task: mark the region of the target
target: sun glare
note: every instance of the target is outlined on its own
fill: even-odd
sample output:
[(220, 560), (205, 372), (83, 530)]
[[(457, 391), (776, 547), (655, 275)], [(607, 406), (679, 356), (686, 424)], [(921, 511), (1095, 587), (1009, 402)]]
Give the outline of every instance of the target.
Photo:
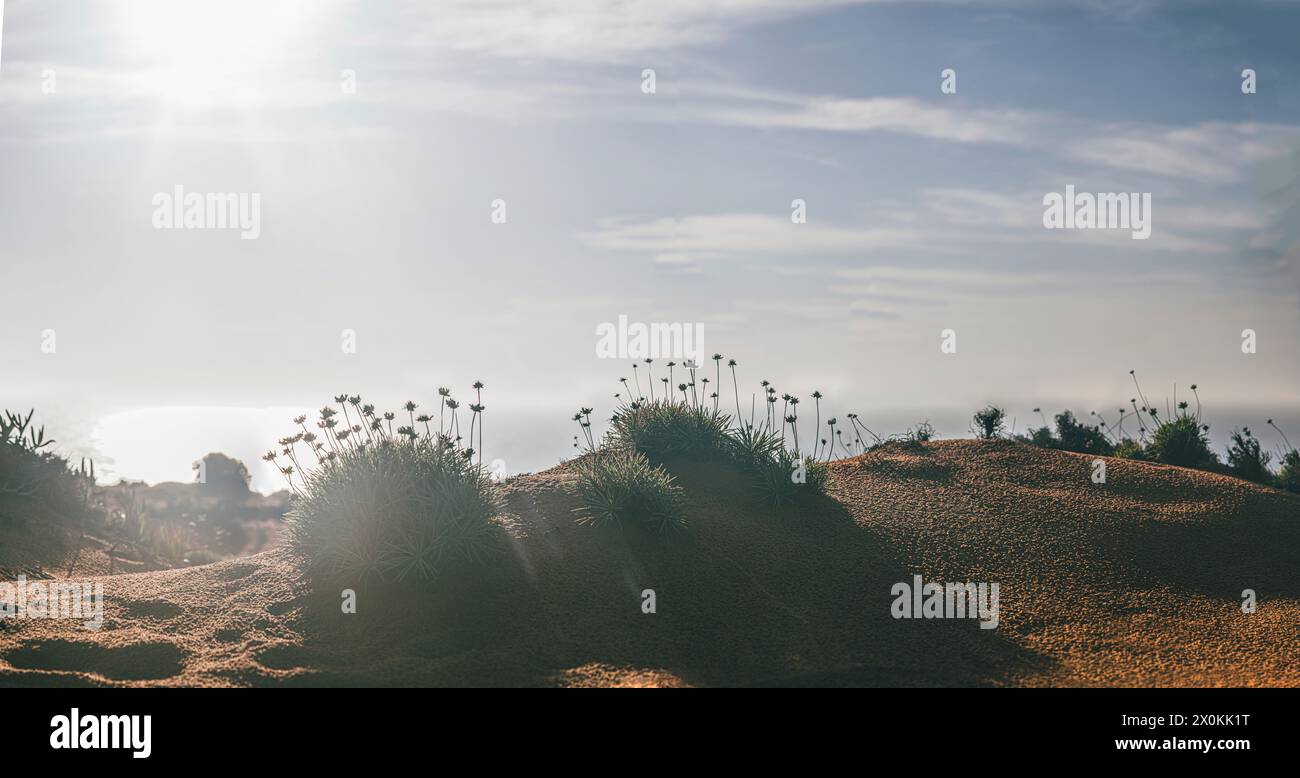
[(112, 463), (100, 463), (101, 480), (108, 482), (119, 477), (144, 480), (150, 483), (169, 481), (192, 481), (191, 464), (209, 452), (217, 451), (229, 454), (245, 463), (253, 477), (253, 488), (270, 492), (281, 487), (280, 474), (259, 457), (284, 432), (286, 420), (303, 411), (295, 407), (241, 408), (200, 406), (196, 407), (151, 407), (116, 413), (100, 419), (91, 436), (92, 449), (109, 453)]
[(207, 104), (220, 98), (256, 96), (259, 92), (257, 81), (266, 77), (265, 68), (286, 60), (293, 53), (311, 16), (310, 6), (300, 0), (277, 0), (268, 3), (251, 0), (130, 0), (120, 3), (117, 41), (142, 66), (142, 89), (182, 104)]

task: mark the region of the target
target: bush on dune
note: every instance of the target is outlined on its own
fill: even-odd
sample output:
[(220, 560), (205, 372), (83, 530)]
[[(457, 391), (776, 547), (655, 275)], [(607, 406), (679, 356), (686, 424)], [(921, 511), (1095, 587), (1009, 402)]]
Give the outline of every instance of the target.
[(1191, 416), (1179, 416), (1169, 421), (1159, 421), (1154, 433), (1146, 447), (1145, 453), (1150, 460), (1158, 463), (1191, 468), (1203, 469), (1218, 462), (1218, 458), (1211, 449), (1207, 438), (1208, 426), (1200, 424), (1198, 419)]
[[(83, 460), (78, 468), (71, 467), (67, 460), (50, 450), (55, 441), (45, 437), (44, 427), (33, 427), (34, 410), (24, 415), (5, 411), (0, 421), (0, 520), (24, 523), (33, 518), (43, 519), (51, 526), (61, 526), (84, 536), (89, 533), (108, 543), (107, 552), (112, 562), (120, 552), (127, 551), (172, 566), (211, 560), (210, 555), (195, 542), (194, 533), (188, 528), (159, 521), (149, 513), (130, 487), (96, 488), (94, 463)], [(74, 570), (78, 556), (74, 554), (69, 571)]]
[(1157, 408), (1146, 399), (1134, 370), (1129, 370), (1138, 396), (1130, 401), (1138, 420), (1145, 459), (1158, 463), (1191, 468), (1204, 469), (1218, 464), (1218, 458), (1211, 449), (1207, 435), (1210, 427), (1202, 422), (1202, 414), (1197, 385), (1193, 383), (1190, 388), (1196, 400), (1197, 407), (1193, 414), (1187, 401), (1176, 402), (1176, 408), (1171, 417), (1162, 418)]
[[(1014, 438), (1019, 441), (1043, 447), (1229, 473), (1242, 479), (1300, 493), (1300, 451), (1295, 450), (1280, 428), (1270, 418), (1266, 423), (1275, 430), (1286, 445), (1277, 450), (1278, 472), (1274, 473), (1270, 467), (1274, 454), (1266, 450), (1248, 427), (1231, 433), (1225, 467), (1212, 449), (1208, 438), (1209, 426), (1203, 422), (1197, 384), (1190, 386), (1196, 405), (1194, 412), (1189, 401), (1175, 401), (1172, 415), (1163, 414), (1145, 397), (1134, 371), (1130, 371), (1138, 395), (1128, 401), (1132, 409), (1120, 408), (1118, 421), (1113, 425), (1095, 411), (1091, 414), (1101, 422), (1095, 426), (1079, 423), (1069, 410), (1057, 415), (1055, 435), (1046, 425)], [(1129, 419), (1136, 422), (1136, 439), (1124, 426)], [(986, 409), (975, 416), (977, 422), (991, 410)]]
[(750, 469), (751, 481), (756, 491), (768, 502), (774, 505), (788, 503), (803, 496), (824, 493), (827, 482), (828, 470), (826, 463), (817, 461), (807, 456), (801, 457), (786, 449), (780, 449), (773, 459)]
[(824, 492), (828, 467), (810, 456), (803, 456), (786, 449), (779, 435), (745, 425), (729, 433), (731, 458), (748, 475), (755, 490), (769, 503), (778, 504), (789, 502), (804, 494)]
[(1227, 457), (1229, 469), (1235, 476), (1255, 483), (1268, 484), (1274, 482), (1274, 476), (1268, 465), (1271, 459), (1271, 453), (1263, 450), (1259, 441), (1252, 434), (1249, 428), (1233, 431)]
[(611, 446), (634, 448), (653, 460), (660, 462), (676, 458), (684, 458), (703, 461), (714, 461), (727, 458), (731, 450), (731, 441), (728, 435), (731, 421), (729, 416), (709, 408), (657, 400), (646, 403), (635, 403), (619, 410), (613, 416), (606, 440)]
[(990, 440), (1000, 437), (1005, 428), (1005, 411), (997, 406), (989, 405), (975, 413), (972, 419), (972, 431), (978, 439)]
[[(302, 554), (312, 572), (337, 581), (379, 580), (437, 582), (450, 565), (459, 560), (482, 560), (494, 547), (498, 527), (491, 521), (498, 508), (494, 487), (486, 471), (474, 461), (475, 449), (460, 446), (459, 403), (440, 392), (439, 433), (431, 432), (432, 415), (415, 417), (415, 403), (405, 404), (410, 424), (393, 427), (396, 413), (375, 414), (373, 406), (362, 405), (359, 397), (339, 396), (344, 419), (330, 405), (322, 409), (317, 434), (306, 429), (304, 416), (294, 420), (304, 431), (281, 440), (281, 450), (263, 457), (278, 466), (297, 496), (286, 521), (290, 545)], [(481, 402), (471, 405), (470, 439), (480, 425)]]
[(672, 476), (660, 466), (652, 464), (644, 454), (630, 449), (609, 448), (590, 454), (578, 460), (575, 465), (579, 476), (578, 492), (583, 504), (579, 521), (596, 525), (626, 523), (665, 533), (685, 525), (681, 513), (681, 489), (674, 485)]
[(1277, 479), (1278, 487), (1291, 492), (1300, 493), (1300, 451), (1293, 449), (1285, 453)]
[(1072, 413), (1067, 410), (1055, 416), (1056, 436), (1060, 448), (1067, 451), (1108, 456), (1113, 453), (1114, 447), (1098, 426), (1092, 426), (1078, 422)]
[[(1197, 411), (1191, 414), (1187, 401), (1177, 403), (1178, 410), (1172, 419), (1162, 419), (1156, 408), (1145, 399), (1134, 371), (1130, 371), (1138, 396), (1129, 400), (1133, 411), (1120, 407), (1118, 421), (1113, 425), (1101, 414), (1095, 411), (1089, 414), (1099, 420), (1097, 426), (1080, 423), (1068, 409), (1055, 417), (1055, 435), (1045, 425), (1026, 436), (1017, 436), (1018, 440), (1040, 446), (1075, 452), (1155, 462), (1193, 468), (1205, 468), (1217, 464), (1218, 460), (1210, 448), (1206, 436), (1209, 428), (1201, 423), (1201, 411), (1195, 383), (1190, 388), (1197, 399)], [(1124, 425), (1130, 419), (1136, 419), (1138, 438), (1134, 439)]]
[(1055, 433), (1045, 425), (1031, 430), (1028, 435), (1016, 435), (1015, 439), (1032, 445), (1059, 450), (1108, 456), (1115, 452), (1115, 448), (1100, 427), (1079, 423), (1071, 411), (1066, 410), (1054, 416), (1055, 426)]
[[(681, 459), (704, 462), (721, 462), (738, 468), (748, 477), (755, 492), (771, 503), (785, 503), (802, 495), (824, 491), (827, 462), (838, 450), (849, 456), (865, 450), (860, 433), (869, 432), (857, 422), (856, 414), (849, 414), (852, 430), (847, 440), (835, 417), (826, 420), (826, 438), (817, 439), (821, 422), (821, 392), (811, 393), (815, 404), (811, 446), (801, 446), (800, 423), (807, 430), (807, 417), (799, 417), (800, 398), (788, 394), (780, 395), (768, 381), (762, 383), (765, 410), (761, 422), (740, 422), (739, 386), (735, 385), (735, 360), (726, 363), (732, 378), (736, 417), (720, 410), (720, 393), (702, 394), (697, 387), (697, 369), (688, 363), (682, 368), (688, 380), (676, 384), (676, 392), (671, 392), (672, 378), (661, 378), (664, 387), (657, 397), (615, 395), (619, 402), (604, 438), (598, 441), (591, 429), (591, 408), (581, 408), (572, 418), (579, 424), (581, 435), (574, 444), (598, 456), (607, 451), (631, 451), (645, 456), (653, 466)], [(721, 355), (714, 355), (716, 384), (721, 382)], [(653, 388), (653, 360), (646, 360), (646, 377)], [(632, 392), (632, 381), (619, 379), (626, 391)], [(698, 382), (708, 388), (707, 376)], [(667, 363), (671, 375), (676, 362)], [(634, 379), (639, 391), (640, 376)]]
[(928, 442), (934, 439), (937, 434), (933, 425), (927, 420), (919, 423), (914, 427), (910, 428), (903, 433), (897, 435), (891, 436), (890, 441), (914, 444)]
[(1139, 461), (1144, 461), (1147, 459), (1145, 449), (1141, 443), (1130, 438), (1126, 438), (1115, 447), (1114, 456), (1123, 459), (1129, 459)]
[(1279, 448), (1279, 457), (1281, 464), (1275, 482), (1278, 488), (1295, 493), (1300, 493), (1300, 452), (1290, 445), (1290, 441), (1280, 427), (1274, 423), (1273, 419), (1268, 419), (1266, 423), (1275, 430), (1282, 439), (1285, 445), (1285, 449)]
[(38, 513), (47, 518), (79, 525), (90, 513), (90, 496), (94, 481), (93, 462), (88, 467), (84, 460), (79, 469), (73, 469), (65, 459), (49, 450), (56, 441), (46, 438), (44, 427), (33, 427), (34, 410), (25, 415), (5, 410), (0, 421), (0, 516), (23, 519)]
[(1015, 435), (1014, 439), (1040, 447), (1047, 448), (1059, 448), (1059, 440), (1053, 435), (1052, 430), (1045, 426), (1036, 428), (1031, 428), (1027, 435)]

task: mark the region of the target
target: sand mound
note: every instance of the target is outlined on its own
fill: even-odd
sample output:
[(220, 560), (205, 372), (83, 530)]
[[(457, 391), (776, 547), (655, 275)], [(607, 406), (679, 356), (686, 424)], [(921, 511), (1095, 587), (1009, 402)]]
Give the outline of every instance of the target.
[[(0, 685), (101, 684), (164, 685), (601, 685), (634, 686), (805, 684), (926, 685), (1300, 685), (1296, 647), (1300, 609), (1300, 498), (1214, 474), (1108, 459), (1108, 483), (1092, 484), (1089, 457), (1000, 442), (956, 441), (886, 448), (832, 465), (830, 497), (776, 512), (750, 496), (739, 477), (722, 466), (683, 465), (674, 468), (689, 497), (687, 530), (667, 542), (633, 532), (575, 525), (574, 475), (564, 466), (505, 484), (507, 540), (496, 562), (433, 594), (357, 586), (358, 614), (342, 614), (339, 591), (313, 588), (284, 549), (197, 568), (104, 577), (107, 619), (98, 633), (66, 621), (11, 620), (0, 628)], [(1000, 628), (984, 630), (973, 620), (896, 620), (890, 615), (891, 587), (918, 574), (928, 581), (1000, 583)], [(1257, 592), (1258, 612), (1241, 613), (1242, 590)], [(643, 591), (653, 589), (656, 613), (642, 613)]]

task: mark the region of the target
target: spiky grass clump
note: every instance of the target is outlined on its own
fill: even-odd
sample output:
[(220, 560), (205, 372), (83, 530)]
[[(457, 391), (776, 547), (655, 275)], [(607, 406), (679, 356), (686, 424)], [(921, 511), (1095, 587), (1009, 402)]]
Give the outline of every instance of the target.
[[(342, 394), (334, 398), (339, 410), (327, 405), (321, 409), (316, 434), (306, 426), (306, 415), (293, 419), (302, 431), (279, 441), (281, 451), (269, 451), (262, 459), (277, 465), (297, 499), (287, 518), (289, 542), (304, 556), (311, 571), (336, 580), (363, 581), (369, 579), (436, 582), (453, 562), (480, 560), (495, 546), (497, 501), (492, 481), (482, 466), (482, 382), (474, 382), (476, 402), (470, 405), (469, 446), (463, 446), (458, 411), (460, 406), (447, 389), (438, 389), (439, 413), (417, 415), (415, 402), (404, 403), (407, 425), (393, 412), (380, 413), (360, 397)], [(479, 432), (478, 451), (473, 446), (475, 429)], [(431, 431), (436, 420), (439, 432)]]
[(731, 459), (745, 469), (758, 469), (768, 466), (776, 460), (784, 449), (780, 436), (763, 428), (756, 428), (749, 425), (744, 425), (730, 435), (730, 443)]
[(71, 467), (67, 460), (49, 450), (55, 441), (46, 437), (44, 426), (37, 427), (33, 425), (34, 409), (25, 415), (5, 410), (0, 417), (0, 517), (23, 518), (37, 514), (54, 521), (79, 523), (90, 516), (90, 495), (94, 485), (93, 461), (88, 468), (84, 459), (79, 469)]
[(1067, 410), (1055, 416), (1055, 421), (1058, 441), (1062, 450), (1080, 453), (1108, 456), (1114, 452), (1114, 448), (1099, 426), (1082, 423), (1076, 420), (1072, 412)]
[(1194, 416), (1181, 415), (1171, 420), (1160, 421), (1146, 448), (1146, 453), (1150, 460), (1164, 464), (1193, 468), (1204, 468), (1217, 462), (1217, 457), (1211, 449), (1206, 434), (1209, 428), (1201, 424)]
[(933, 440), (936, 435), (935, 427), (927, 420), (919, 423), (914, 427), (910, 428), (900, 435), (892, 436), (891, 439), (909, 443), (924, 443)]
[(774, 461), (751, 468), (751, 474), (756, 491), (766, 500), (775, 505), (784, 504), (806, 495), (823, 493), (826, 485), (828, 468), (826, 463), (817, 461), (808, 456), (801, 457), (783, 448), (778, 451)]
[(978, 438), (988, 440), (1000, 437), (1005, 429), (1005, 423), (1006, 415), (1005, 410), (993, 405), (989, 405), (975, 413), (972, 419), (972, 429)]
[(805, 494), (823, 492), (826, 483), (827, 465), (809, 456), (802, 456), (787, 449), (783, 444), (779, 435), (745, 425), (729, 434), (733, 461), (750, 476), (755, 490), (770, 503), (779, 504), (786, 503)]
[(343, 451), (303, 478), (296, 503), (287, 518), (289, 540), (315, 571), (336, 580), (401, 580), (436, 581), (450, 561), (482, 559), (492, 547), (497, 527), (490, 521), (498, 509), (489, 476), (445, 438), (424, 438), (387, 441)]
[[(1163, 418), (1153, 403), (1149, 402), (1142, 390), (1135, 371), (1129, 370), (1138, 396), (1129, 400), (1137, 418), (1145, 459), (1163, 464), (1202, 469), (1218, 464), (1218, 458), (1211, 449), (1207, 437), (1209, 426), (1202, 423), (1202, 413), (1197, 384), (1192, 384), (1190, 388), (1196, 401), (1196, 408), (1193, 412), (1188, 401), (1178, 401), (1175, 392), (1174, 405), (1176, 410), (1172, 411), (1167, 407)], [(1111, 430), (1103, 418), (1103, 426)]]
[(1139, 461), (1145, 461), (1147, 458), (1145, 448), (1140, 442), (1130, 438), (1125, 438), (1114, 448), (1114, 457)]
[(681, 510), (681, 490), (673, 482), (673, 477), (660, 466), (653, 464), (643, 453), (627, 448), (606, 448), (579, 459), (575, 465), (580, 478), (578, 489), (583, 505), (580, 509), (579, 522), (593, 524), (629, 524), (643, 527), (659, 532), (667, 532), (685, 525)]
[(710, 461), (729, 458), (731, 451), (731, 444), (727, 433), (730, 423), (730, 417), (709, 407), (656, 400), (648, 402), (632, 404), (619, 409), (613, 416), (608, 434), (608, 444), (617, 448), (630, 448), (642, 453), (655, 463), (677, 458)]
[(1258, 439), (1254, 437), (1249, 428), (1234, 430), (1230, 437), (1232, 442), (1227, 451), (1227, 463), (1232, 473), (1239, 478), (1261, 484), (1271, 484), (1274, 480), (1274, 475), (1268, 467), (1273, 454), (1263, 449)]
[(1055, 416), (1055, 434), (1046, 426), (1030, 430), (1029, 434), (1016, 436), (1017, 440), (1041, 447), (1081, 453), (1109, 456), (1116, 453), (1116, 448), (1106, 436), (1101, 427), (1079, 423), (1071, 411), (1066, 410)]
[[(822, 491), (826, 481), (826, 463), (838, 456), (856, 456), (867, 450), (872, 439), (879, 445), (881, 438), (860, 422), (856, 413), (847, 414), (848, 424), (838, 426), (837, 417), (822, 418), (822, 392), (813, 390), (811, 414), (800, 415), (800, 397), (778, 391), (768, 380), (760, 381), (761, 393), (751, 395), (748, 412), (743, 411), (735, 360), (727, 360), (736, 416), (719, 411), (726, 393), (723, 389), (722, 354), (713, 354), (714, 380), (698, 374), (703, 370), (695, 361), (667, 362), (668, 376), (656, 379), (664, 386), (656, 396), (652, 359), (644, 359), (646, 386), (641, 383), (640, 365), (634, 362), (632, 378), (619, 378), (623, 391), (613, 395), (619, 401), (603, 439), (592, 433), (591, 408), (583, 407), (573, 417), (582, 434), (574, 437), (574, 447), (592, 454), (614, 448), (642, 453), (654, 465), (681, 459), (722, 463), (738, 467), (752, 479), (755, 490), (773, 502), (784, 502), (796, 496)], [(933, 429), (925, 424), (917, 433), (928, 440)], [(675, 382), (674, 368), (679, 369), (683, 382)]]
[(1283, 454), (1281, 467), (1277, 477), (1277, 484), (1279, 488), (1292, 492), (1300, 493), (1300, 451), (1293, 449)]

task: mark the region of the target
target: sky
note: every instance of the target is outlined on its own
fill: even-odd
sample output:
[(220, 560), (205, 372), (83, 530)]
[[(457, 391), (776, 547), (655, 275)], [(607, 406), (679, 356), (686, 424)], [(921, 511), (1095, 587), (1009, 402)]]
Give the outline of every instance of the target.
[[(347, 392), (392, 409), (408, 399), (435, 408), (437, 386), (467, 400), (473, 380), (484, 381), (485, 456), (516, 472), (544, 469), (571, 454), (578, 406), (608, 415), (632, 362), (598, 357), (596, 330), (617, 319), (702, 325), (704, 351), (737, 359), (742, 416), (761, 378), (797, 396), (821, 390), (828, 414), (853, 412), (884, 434), (929, 418), (944, 437), (968, 435), (970, 413), (988, 402), (1005, 406), (1021, 429), (1058, 410), (1113, 412), (1133, 395), (1131, 369), (1156, 404), (1196, 382), (1215, 438), (1273, 416), (1300, 436), (1300, 47), (1300, 4), (1280, 2), (823, 2), (804, 0), (368, 3), (327, 0), (6, 0), (0, 65), (0, 406), (35, 409), (64, 454), (95, 457), (102, 476), (184, 481), (198, 456), (219, 449), (248, 462), (257, 489), (277, 488), (276, 473), (257, 458), (292, 428), (290, 419)], [(1128, 230), (1046, 230), (1045, 194), (1075, 191), (1150, 193), (1152, 235), (1135, 241)], [(260, 232), (155, 228), (156, 195), (184, 191), (258, 195)], [(1244, 329), (1255, 330), (1256, 353), (1241, 351)], [(1256, 72), (1256, 93), (1242, 93), (1245, 68)], [(944, 330), (956, 333), (956, 354), (941, 351)], [(805, 204), (806, 222), (792, 221), (793, 200)]]

